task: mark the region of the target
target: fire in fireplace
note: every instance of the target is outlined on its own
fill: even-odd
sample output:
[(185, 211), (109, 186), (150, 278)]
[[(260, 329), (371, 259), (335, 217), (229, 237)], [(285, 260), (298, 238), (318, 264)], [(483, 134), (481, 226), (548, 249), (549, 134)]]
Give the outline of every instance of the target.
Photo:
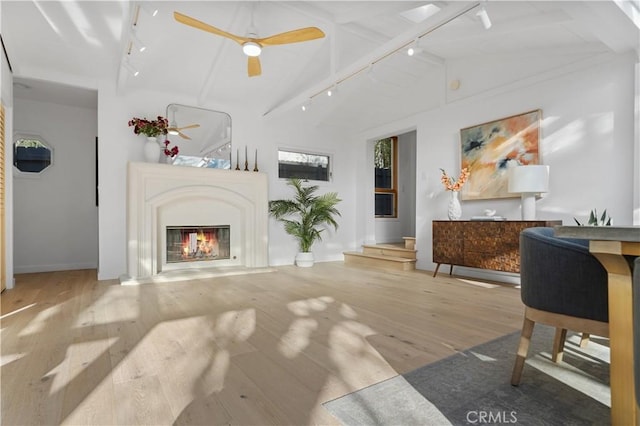
[(167, 263), (220, 260), (221, 259), (230, 259), (230, 225), (225, 225), (221, 226), (166, 226), (166, 254)]

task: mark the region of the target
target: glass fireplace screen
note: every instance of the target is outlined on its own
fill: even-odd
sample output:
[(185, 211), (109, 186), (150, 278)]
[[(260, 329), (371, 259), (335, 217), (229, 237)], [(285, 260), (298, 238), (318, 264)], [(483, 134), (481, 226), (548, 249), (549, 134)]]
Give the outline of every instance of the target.
[(217, 260), (230, 258), (230, 225), (224, 225), (222, 226), (201, 226), (195, 227), (191, 226), (171, 226), (166, 228), (166, 233), (167, 263)]

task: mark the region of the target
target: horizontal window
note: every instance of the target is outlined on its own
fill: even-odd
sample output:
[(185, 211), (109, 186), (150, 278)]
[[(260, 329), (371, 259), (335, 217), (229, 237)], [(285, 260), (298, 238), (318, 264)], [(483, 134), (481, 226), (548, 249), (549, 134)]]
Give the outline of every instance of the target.
[(331, 176), (330, 166), (331, 160), (329, 155), (312, 153), (298, 152), (290, 150), (278, 150), (278, 172), (279, 178), (296, 178), (310, 180), (329, 181)]

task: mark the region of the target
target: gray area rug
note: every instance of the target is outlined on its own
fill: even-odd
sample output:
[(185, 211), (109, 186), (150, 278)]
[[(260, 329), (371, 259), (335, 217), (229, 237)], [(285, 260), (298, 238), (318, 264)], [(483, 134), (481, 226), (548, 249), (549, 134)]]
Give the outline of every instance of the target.
[(578, 346), (578, 335), (570, 335), (567, 340), (563, 362), (559, 364), (551, 363), (550, 358), (554, 329), (536, 324), (520, 387), (509, 385), (520, 333), (514, 333), (475, 347), (450, 357), (326, 403), (324, 407), (345, 425), (458, 425), (475, 424), (568, 425), (610, 425), (609, 352), (607, 339), (593, 337), (585, 349)]

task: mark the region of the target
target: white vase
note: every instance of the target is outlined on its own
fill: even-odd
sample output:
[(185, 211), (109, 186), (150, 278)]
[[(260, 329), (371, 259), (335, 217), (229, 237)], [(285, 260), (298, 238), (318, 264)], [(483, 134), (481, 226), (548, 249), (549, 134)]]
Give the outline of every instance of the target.
[(461, 206), (458, 195), (460, 193), (457, 191), (450, 191), (451, 193), (450, 199), (448, 207), (448, 216), (449, 220), (459, 220), (462, 215), (462, 211)]
[(146, 162), (154, 163), (158, 163), (160, 158), (161, 150), (160, 145), (155, 137), (147, 137), (147, 141), (145, 142), (144, 149), (144, 154)]
[(295, 262), (298, 267), (312, 267), (314, 264), (314, 257), (312, 252), (300, 252), (296, 255)]

